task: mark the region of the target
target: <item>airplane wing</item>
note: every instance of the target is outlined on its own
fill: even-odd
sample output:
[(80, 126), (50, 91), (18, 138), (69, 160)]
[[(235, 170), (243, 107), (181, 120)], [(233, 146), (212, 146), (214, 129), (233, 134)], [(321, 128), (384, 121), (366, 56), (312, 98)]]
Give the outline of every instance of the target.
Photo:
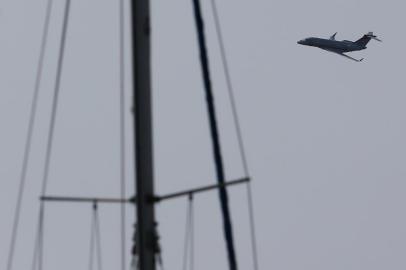
[(327, 49), (322, 49), (333, 53), (335, 53), (342, 56), (357, 62), (361, 62), (363, 59), (364, 58), (358, 59), (354, 58), (348, 55), (347, 55), (340, 51), (329, 50)]
[(352, 60), (357, 62), (361, 62), (364, 58), (358, 59), (351, 57), (343, 53), (337, 53), (340, 55)]

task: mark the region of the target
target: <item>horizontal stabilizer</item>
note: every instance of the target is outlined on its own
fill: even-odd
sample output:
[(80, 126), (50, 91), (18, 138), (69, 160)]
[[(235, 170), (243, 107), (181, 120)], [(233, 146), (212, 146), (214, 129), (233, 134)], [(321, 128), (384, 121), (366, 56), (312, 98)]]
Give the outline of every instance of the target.
[(373, 32), (369, 32), (366, 34), (358, 40), (354, 43), (356, 43), (361, 46), (364, 46), (364, 48), (371, 39), (372, 39), (382, 42), (382, 40), (378, 39), (376, 35), (373, 34)]
[(369, 32), (364, 36), (366, 36), (372, 39), (376, 40), (380, 42), (382, 42), (382, 40), (378, 38), (377, 37), (377, 36), (372, 33), (374, 32)]

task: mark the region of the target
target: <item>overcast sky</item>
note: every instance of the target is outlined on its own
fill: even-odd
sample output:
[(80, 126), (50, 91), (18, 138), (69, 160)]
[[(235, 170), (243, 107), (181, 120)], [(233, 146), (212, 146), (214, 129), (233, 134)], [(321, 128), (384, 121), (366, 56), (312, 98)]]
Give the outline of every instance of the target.
[[(402, 0), (377, 1), (365, 0), (256, 1), (228, 0), (218, 2), (253, 184), (260, 269), (297, 270), (359, 270), (404, 269), (406, 248), (406, 195), (405, 92), (404, 13), (406, 5)], [(67, 42), (48, 193), (58, 195), (103, 196), (115, 197), (119, 195), (119, 72), (118, 1), (72, 1)], [(156, 192), (160, 194), (215, 183), (215, 178), (191, 3), (187, 0), (152, 1), (154, 135)], [(46, 0), (1, 0), (0, 8), (0, 263), (5, 268), (12, 222), (45, 11)], [(53, 9), (37, 120), (15, 259), (15, 269), (27, 269), (31, 264), (48, 125), (58, 50), (64, 1), (55, 0)], [(46, 210), (45, 269), (86, 269), (89, 255), (91, 207), (87, 205), (48, 204)], [(209, 1), (203, 1), (209, 51), (227, 178), (231, 180), (243, 176), (219, 52)], [(217, 193), (213, 192), (195, 198), (196, 269), (227, 269)], [(158, 204), (157, 211), (165, 269), (182, 268), (183, 243), (185, 227), (186, 200), (181, 199)], [(252, 269), (246, 190), (244, 186), (229, 188), (239, 269)], [(370, 41), (367, 50), (350, 54), (365, 61), (358, 63), (318, 49), (297, 45), (297, 40), (310, 36), (328, 37), (337, 31), (337, 39), (356, 40), (368, 31), (372, 31), (385, 42)], [(119, 268), (119, 207), (103, 205), (100, 209), (102, 233), (104, 270)], [(127, 23), (127, 71), (127, 195), (133, 195), (131, 99), (131, 64)], [(128, 232), (134, 222), (133, 207), (128, 207)], [(128, 235), (128, 252), (132, 235)]]

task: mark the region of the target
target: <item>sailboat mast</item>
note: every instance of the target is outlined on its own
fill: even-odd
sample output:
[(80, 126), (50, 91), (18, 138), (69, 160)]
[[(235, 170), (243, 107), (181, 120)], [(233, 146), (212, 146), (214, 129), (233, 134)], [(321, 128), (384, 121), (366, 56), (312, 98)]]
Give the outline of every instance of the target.
[(149, 0), (131, 0), (133, 67), (133, 92), (135, 149), (136, 189), (137, 222), (136, 229), (136, 250), (139, 261), (139, 269), (144, 270), (155, 270), (156, 265), (155, 260), (155, 255), (157, 247), (155, 228), (156, 224), (154, 207), (153, 164), (152, 133), (151, 83), (150, 64), (150, 33)]

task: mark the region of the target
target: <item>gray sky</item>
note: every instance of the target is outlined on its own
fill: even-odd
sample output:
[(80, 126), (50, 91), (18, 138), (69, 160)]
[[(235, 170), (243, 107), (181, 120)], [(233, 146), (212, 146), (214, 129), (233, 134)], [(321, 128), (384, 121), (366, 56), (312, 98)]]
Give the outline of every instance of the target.
[[(289, 1), (218, 1), (253, 183), (260, 263), (260, 269), (297, 270), (405, 269), (406, 221), (403, 209), (405, 202), (406, 150), (404, 121), (406, 96), (402, 71), (404, 67), (404, 1), (331, 0)], [(118, 1), (73, 1), (50, 175), (49, 194), (115, 196), (119, 195), (118, 76)], [(167, 1), (152, 1), (154, 114), (156, 191), (160, 194), (214, 183), (214, 171), (190, 0)], [(0, 261), (5, 267), (26, 130), (46, 1), (4, 0), (0, 2), (0, 165)], [(14, 269), (27, 269), (31, 262), (47, 130), (64, 1), (55, 0), (40, 102)], [(46, 269), (87, 268), (90, 220), (90, 205), (49, 204), (47, 208)], [(227, 269), (217, 193), (200, 195), (195, 201), (196, 233), (196, 269)], [(208, 0), (204, 7), (218, 114), (228, 179), (240, 178), (242, 172), (215, 34)], [(158, 205), (157, 212), (166, 269), (180, 269), (182, 262), (186, 201), (181, 199)], [(366, 59), (360, 64), (320, 50), (297, 45), (295, 41), (308, 36), (327, 37), (337, 31), (337, 39), (355, 40), (368, 31), (374, 31), (384, 42), (370, 42), (367, 50), (351, 54)], [(230, 197), (240, 269), (252, 269), (245, 186), (230, 188)], [(103, 206), (100, 211), (103, 236), (103, 257), (105, 269), (119, 267), (118, 206)], [(131, 118), (127, 113), (128, 195), (132, 195), (132, 167)], [(130, 58), (127, 52), (127, 111), (130, 111)], [(128, 207), (128, 230), (133, 222), (133, 209)]]

